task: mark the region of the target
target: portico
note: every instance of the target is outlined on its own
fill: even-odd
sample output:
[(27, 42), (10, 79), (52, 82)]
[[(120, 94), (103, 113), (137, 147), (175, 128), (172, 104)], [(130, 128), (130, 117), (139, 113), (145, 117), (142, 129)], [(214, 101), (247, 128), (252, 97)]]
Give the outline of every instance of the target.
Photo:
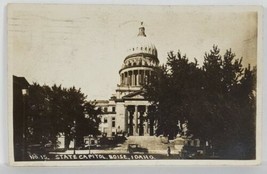
[(126, 105), (125, 108), (125, 129), (128, 133), (129, 136), (133, 135), (136, 136), (145, 136), (154, 135), (154, 130), (155, 125), (153, 120), (149, 117), (148, 116), (148, 109), (150, 108), (149, 105)]

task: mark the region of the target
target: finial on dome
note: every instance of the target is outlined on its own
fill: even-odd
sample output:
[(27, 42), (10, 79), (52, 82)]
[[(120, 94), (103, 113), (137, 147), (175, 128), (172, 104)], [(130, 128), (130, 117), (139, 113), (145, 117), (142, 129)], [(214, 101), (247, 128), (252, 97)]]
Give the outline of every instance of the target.
[(142, 36), (146, 37), (145, 30), (144, 25), (143, 27), (143, 22), (141, 22), (141, 26), (139, 27), (139, 31), (138, 36)]

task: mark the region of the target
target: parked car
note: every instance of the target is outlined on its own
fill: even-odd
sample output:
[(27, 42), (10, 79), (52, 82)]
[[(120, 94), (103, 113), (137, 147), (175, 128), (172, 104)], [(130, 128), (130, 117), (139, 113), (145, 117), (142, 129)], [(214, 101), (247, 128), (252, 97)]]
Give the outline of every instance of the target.
[(197, 147), (188, 145), (186, 145), (182, 148), (181, 152), (182, 158), (185, 159), (200, 159), (204, 157), (204, 151), (201, 147)]
[(30, 153), (41, 154), (45, 154), (45, 150), (43, 146), (40, 145), (42, 144), (32, 144), (27, 146), (27, 151)]
[(129, 153), (140, 153), (144, 154), (148, 153), (148, 149), (140, 147), (138, 144), (128, 144), (128, 149), (127, 149)]

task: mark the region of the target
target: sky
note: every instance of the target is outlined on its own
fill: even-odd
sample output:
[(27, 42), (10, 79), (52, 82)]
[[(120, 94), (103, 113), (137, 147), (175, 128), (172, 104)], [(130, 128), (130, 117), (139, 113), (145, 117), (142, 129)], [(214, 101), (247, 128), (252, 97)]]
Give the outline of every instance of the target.
[(196, 57), (200, 64), (203, 62), (204, 53), (210, 50), (214, 44), (220, 48), (223, 55), (225, 50), (231, 48), (238, 58), (243, 57), (243, 63), (246, 67), (248, 63), (256, 66), (257, 52), (257, 14), (251, 9), (246, 8), (204, 7), (200, 8), (194, 7), (164, 6), (131, 6), (97, 5), (21, 5), (9, 5), (8, 10), (8, 47), (9, 71), (14, 75), (19, 76), (23, 76), (31, 83), (36, 82), (49, 85), (60, 84), (64, 87), (68, 87), (75, 86), (88, 96), (88, 100), (101, 99), (109, 99), (116, 89), (119, 79), (119, 71), (124, 59), (127, 55), (126, 51), (137, 36), (140, 23), (143, 20), (147, 36), (155, 45), (158, 51), (158, 57), (161, 63), (165, 63), (169, 51), (177, 52), (179, 50), (188, 56), (191, 61)]

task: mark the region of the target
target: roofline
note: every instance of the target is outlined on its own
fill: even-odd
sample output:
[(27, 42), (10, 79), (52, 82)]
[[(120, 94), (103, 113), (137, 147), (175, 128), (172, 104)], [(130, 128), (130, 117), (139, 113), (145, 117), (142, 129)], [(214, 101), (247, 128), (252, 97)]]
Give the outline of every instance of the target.
[(133, 53), (135, 54), (131, 54), (125, 57), (127, 58), (124, 59), (124, 63), (127, 59), (139, 56), (146, 57), (146, 56), (152, 58), (156, 61), (157, 61), (158, 64), (159, 62), (159, 61), (157, 57), (157, 55), (155, 55), (147, 53)]
[(139, 66), (141, 65), (135, 65), (137, 66), (132, 66), (123, 68), (119, 70), (119, 75), (121, 72), (122, 71), (126, 69), (135, 68), (139, 68), (137, 67), (142, 68), (148, 68), (153, 69), (156, 67), (152, 66), (150, 66), (146, 65), (148, 66), (143, 65)]
[(25, 88), (30, 86), (29, 82), (27, 81), (25, 77), (20, 77), (13, 75), (13, 83), (17, 84)]

